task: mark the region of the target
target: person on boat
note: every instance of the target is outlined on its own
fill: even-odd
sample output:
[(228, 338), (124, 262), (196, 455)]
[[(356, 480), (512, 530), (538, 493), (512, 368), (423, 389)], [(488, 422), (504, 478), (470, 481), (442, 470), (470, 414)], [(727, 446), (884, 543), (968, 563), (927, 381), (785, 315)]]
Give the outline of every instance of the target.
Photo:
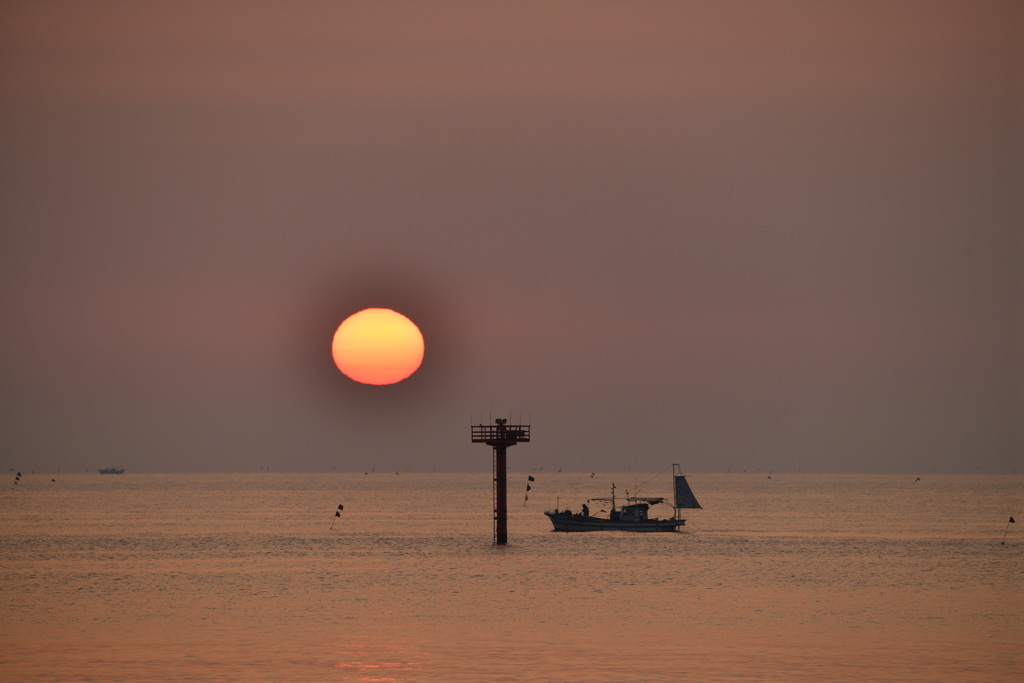
[(583, 517), (589, 517), (589, 510), (588, 506), (584, 503), (582, 506), (582, 513)]

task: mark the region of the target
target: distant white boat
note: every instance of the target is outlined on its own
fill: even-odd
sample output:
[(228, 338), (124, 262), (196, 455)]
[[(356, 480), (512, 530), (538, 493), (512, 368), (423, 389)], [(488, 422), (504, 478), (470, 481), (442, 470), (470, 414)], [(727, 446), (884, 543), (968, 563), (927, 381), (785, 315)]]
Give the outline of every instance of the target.
[(651, 505), (667, 502), (662, 497), (628, 497), (625, 505), (617, 509), (614, 483), (611, 498), (596, 498), (591, 500), (611, 502), (611, 510), (606, 518), (590, 514), (585, 504), (580, 513), (574, 513), (570, 510), (551, 510), (544, 513), (551, 521), (555, 531), (574, 532), (617, 530), (622, 531), (647, 532), (668, 532), (675, 531), (686, 523), (680, 516), (680, 510), (701, 508), (678, 465), (673, 463), (673, 476), (675, 489), (674, 514), (672, 518), (661, 519), (648, 516)]

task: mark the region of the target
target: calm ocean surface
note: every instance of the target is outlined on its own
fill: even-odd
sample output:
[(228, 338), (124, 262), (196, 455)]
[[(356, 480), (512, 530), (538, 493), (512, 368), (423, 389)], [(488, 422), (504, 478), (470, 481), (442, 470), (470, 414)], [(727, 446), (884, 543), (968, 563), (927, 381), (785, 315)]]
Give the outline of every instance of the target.
[[(670, 475), (538, 474), (524, 506), (526, 474), (509, 474), (509, 546), (493, 546), (491, 474), (394, 473), (301, 475), (32, 475), (0, 496), (0, 681), (490, 681), (543, 680), (1024, 681), (1024, 476), (897, 475), (694, 474), (687, 478), (705, 509), (691, 511), (683, 534), (555, 533), (541, 511), (556, 506), (577, 508), (587, 498), (641, 486), (640, 495), (670, 495)], [(1000, 544), (1011, 514), (1018, 520)]]

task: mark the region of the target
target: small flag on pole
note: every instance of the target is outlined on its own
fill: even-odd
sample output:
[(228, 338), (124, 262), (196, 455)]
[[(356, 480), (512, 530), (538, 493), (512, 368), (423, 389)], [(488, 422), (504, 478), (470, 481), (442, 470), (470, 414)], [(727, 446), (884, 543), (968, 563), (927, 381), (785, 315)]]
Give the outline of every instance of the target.
[(334, 519), (332, 519), (331, 527), (329, 528), (333, 529), (333, 526), (335, 519), (340, 518), (340, 512), (344, 509), (342, 504), (339, 504), (335, 512)]
[(528, 475), (528, 481), (532, 482), (536, 480), (534, 478), (532, 475)]
[(339, 504), (338, 508), (337, 509), (338, 511), (342, 511), (344, 508), (342, 504)]
[(1011, 515), (1004, 531), (1004, 536), (1002, 542), (1001, 540), (1001, 545), (1005, 545), (1005, 539), (1007, 535), (1010, 523), (1011, 524), (1015, 524), (1015, 520)]

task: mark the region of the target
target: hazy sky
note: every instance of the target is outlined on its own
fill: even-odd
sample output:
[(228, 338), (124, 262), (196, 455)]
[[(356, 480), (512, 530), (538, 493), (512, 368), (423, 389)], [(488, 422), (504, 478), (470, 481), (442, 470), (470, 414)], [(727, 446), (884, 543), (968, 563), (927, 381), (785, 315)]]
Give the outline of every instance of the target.
[[(762, 469), (847, 472), (1010, 471), (1024, 466), (1024, 175), (1024, 5), (1018, 2), (231, 3), (33, 2), (0, 4), (0, 468), (71, 472), (117, 464), (134, 471), (489, 470), (490, 449), (469, 443), (469, 425), (490, 414), (532, 419), (534, 442), (508, 452), (512, 469), (658, 471), (676, 461), (688, 472)], [(395, 307), (420, 325), (426, 339), (425, 365), (411, 380), (390, 388), (356, 386), (335, 369), (329, 352), (334, 329), (345, 316), (367, 306)]]

